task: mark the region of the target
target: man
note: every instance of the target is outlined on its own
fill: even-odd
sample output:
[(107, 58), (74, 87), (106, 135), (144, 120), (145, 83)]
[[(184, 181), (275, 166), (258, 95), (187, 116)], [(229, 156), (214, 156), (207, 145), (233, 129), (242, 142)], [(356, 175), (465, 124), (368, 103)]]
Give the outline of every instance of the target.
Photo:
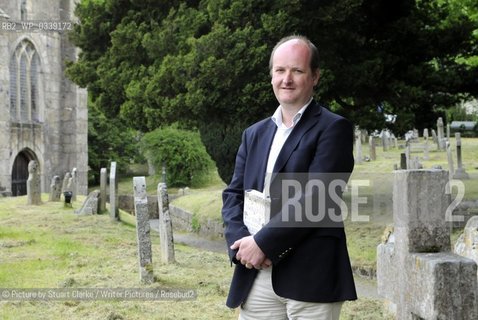
[[(345, 119), (331, 112), (313, 100), (313, 89), (319, 80), (318, 50), (307, 38), (300, 36), (290, 36), (279, 41), (272, 52), (269, 63), (274, 94), (280, 104), (273, 116), (256, 123), (244, 131), (236, 159), (234, 175), (228, 187), (224, 190), (222, 214), (225, 225), (225, 236), (228, 244), (231, 261), (236, 264), (226, 305), (232, 308), (241, 306), (239, 319), (338, 319), (343, 301), (357, 299), (342, 222), (333, 225), (307, 224), (289, 224), (284, 221), (284, 196), (280, 194), (282, 179), (278, 178), (282, 174), (318, 174), (324, 177), (337, 175), (347, 180), (353, 168), (353, 132), (351, 124)], [(255, 234), (251, 235), (243, 220), (244, 192), (249, 189), (270, 192), (271, 206), (270, 221)], [(319, 206), (326, 202), (328, 208), (334, 207), (328, 196)], [(304, 204), (304, 194), (301, 199)]]

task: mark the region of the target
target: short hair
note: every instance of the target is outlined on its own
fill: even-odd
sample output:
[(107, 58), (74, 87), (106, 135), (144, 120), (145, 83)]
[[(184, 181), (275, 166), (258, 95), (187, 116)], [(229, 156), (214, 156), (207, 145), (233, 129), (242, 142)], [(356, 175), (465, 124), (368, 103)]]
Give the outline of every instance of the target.
[(279, 40), (275, 46), (274, 47), (271, 53), (269, 63), (269, 70), (272, 71), (272, 69), (273, 57), (277, 48), (281, 45), (286, 42), (294, 39), (299, 40), (303, 42), (308, 46), (310, 54), (310, 64), (309, 64), (312, 71), (316, 71), (319, 67), (319, 53), (317, 48), (307, 37), (300, 35), (290, 35)]

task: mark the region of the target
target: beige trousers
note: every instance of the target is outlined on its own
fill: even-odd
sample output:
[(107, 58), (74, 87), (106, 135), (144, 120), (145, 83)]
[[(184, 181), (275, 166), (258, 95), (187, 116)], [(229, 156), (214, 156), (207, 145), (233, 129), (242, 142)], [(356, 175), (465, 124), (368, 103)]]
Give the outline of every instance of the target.
[(241, 306), (240, 311), (239, 320), (272, 320), (338, 320), (343, 302), (329, 303), (316, 303), (297, 301), (280, 297), (274, 293), (271, 280), (271, 268), (259, 271), (246, 302)]

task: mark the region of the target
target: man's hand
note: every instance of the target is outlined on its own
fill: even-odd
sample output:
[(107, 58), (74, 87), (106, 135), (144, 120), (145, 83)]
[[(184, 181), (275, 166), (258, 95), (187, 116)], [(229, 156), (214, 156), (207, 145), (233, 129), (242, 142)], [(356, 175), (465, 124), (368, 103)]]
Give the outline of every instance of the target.
[(259, 247), (252, 236), (248, 236), (240, 239), (234, 242), (234, 244), (230, 247), (232, 250), (239, 249), (236, 255), (236, 259), (246, 266), (246, 268), (250, 269), (254, 268), (259, 269), (270, 267), (272, 263), (265, 255)]

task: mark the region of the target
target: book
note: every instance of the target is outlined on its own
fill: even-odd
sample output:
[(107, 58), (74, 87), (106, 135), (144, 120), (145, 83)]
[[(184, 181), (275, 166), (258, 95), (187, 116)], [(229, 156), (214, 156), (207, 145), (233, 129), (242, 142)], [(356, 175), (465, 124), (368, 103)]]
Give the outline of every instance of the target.
[(243, 219), (245, 224), (249, 231), (252, 235), (256, 234), (263, 226), (269, 222), (270, 216), (270, 198), (263, 193), (256, 190), (251, 189), (245, 191), (244, 200), (244, 204)]

